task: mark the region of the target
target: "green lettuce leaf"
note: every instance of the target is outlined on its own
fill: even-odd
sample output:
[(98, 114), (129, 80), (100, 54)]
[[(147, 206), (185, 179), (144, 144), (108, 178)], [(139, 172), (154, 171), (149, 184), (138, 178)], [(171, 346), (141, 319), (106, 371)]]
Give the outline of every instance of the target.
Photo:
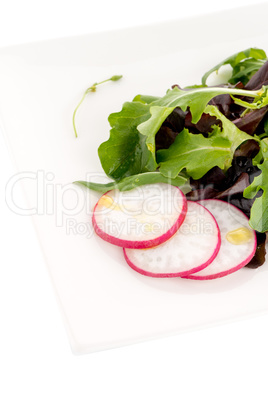
[(240, 130), (240, 129), (221, 113), (217, 107), (210, 105), (208, 105), (205, 109), (205, 113), (212, 115), (210, 116), (214, 116), (221, 121), (222, 125), (222, 129), (221, 134), (222, 137), (228, 139), (231, 143), (231, 160), (227, 162), (229, 163), (227, 167), (230, 167), (234, 152), (243, 142), (254, 139), (254, 138), (243, 131)]
[(224, 169), (226, 161), (231, 159), (231, 142), (219, 134), (219, 128), (214, 128), (214, 134), (207, 138), (206, 138), (201, 134), (192, 134), (186, 129), (179, 133), (174, 142), (167, 150), (161, 150), (157, 152), (157, 159), (160, 164), (160, 172), (164, 175), (170, 177), (176, 177), (185, 168), (188, 175), (195, 179), (199, 179), (211, 169), (215, 166)]
[[(245, 189), (243, 194), (245, 198), (253, 199), (253, 198), (257, 197), (254, 202), (251, 208), (250, 220), (249, 223), (252, 228), (260, 232), (264, 232), (268, 231), (268, 138), (263, 138), (265, 139), (259, 141), (260, 147), (260, 152), (254, 160), (261, 172), (258, 176), (254, 178), (253, 182)], [(258, 196), (259, 191), (262, 193)], [(263, 163), (258, 163), (261, 161)]]
[(112, 128), (110, 132), (110, 139), (99, 146), (98, 153), (102, 166), (106, 174), (113, 179), (118, 180), (128, 176), (148, 171), (154, 171), (157, 167), (153, 153), (149, 151), (146, 142), (146, 138), (137, 130), (137, 126), (150, 117), (150, 111), (147, 105), (140, 102), (126, 102), (123, 106), (121, 113), (114, 113), (109, 116), (109, 122)]
[(227, 58), (215, 66), (203, 75), (202, 80), (202, 85), (206, 85), (207, 79), (212, 72), (218, 71), (221, 66), (225, 65), (230, 64), (233, 69), (232, 75), (228, 81), (230, 84), (234, 84), (240, 81), (246, 84), (254, 73), (260, 69), (267, 59), (265, 51), (261, 49), (255, 48), (248, 48), (248, 49), (238, 52)]
[[(254, 98), (263, 94), (266, 100), (267, 95), (264, 87), (261, 91), (249, 91), (235, 88), (217, 87), (209, 87), (193, 88), (189, 90), (183, 90), (175, 86), (172, 90), (168, 90), (166, 94), (161, 98), (159, 98), (151, 103), (147, 104), (150, 109), (151, 117), (139, 125), (138, 130), (143, 134), (147, 136), (152, 126), (160, 128), (160, 127), (164, 120), (176, 107), (180, 107), (185, 112), (189, 107), (192, 117), (192, 122), (196, 123), (199, 121), (204, 110), (209, 101), (216, 96), (222, 94), (227, 94), (241, 96), (248, 96)], [(141, 99), (146, 97), (141, 95)]]
[(188, 178), (182, 175), (179, 175), (173, 179), (167, 177), (163, 175), (159, 172), (146, 172), (148, 173), (143, 173), (124, 178), (120, 181), (116, 182), (115, 181), (103, 184), (104, 183), (97, 183), (82, 181), (77, 181), (73, 184), (79, 184), (84, 186), (92, 190), (97, 192), (104, 193), (108, 191), (113, 189), (117, 189), (121, 191), (128, 191), (132, 189), (146, 184), (167, 183), (181, 188), (181, 189), (185, 194), (191, 190)]
[(216, 117), (222, 122), (222, 129), (218, 126), (214, 126), (213, 132), (210, 134), (209, 138), (205, 138), (202, 134), (192, 134), (185, 128), (176, 138), (174, 143), (166, 150), (159, 150), (157, 153), (157, 160), (160, 165), (160, 172), (165, 175), (170, 177), (174, 177), (180, 173), (183, 169), (186, 169), (187, 174), (194, 179), (199, 179), (211, 169), (216, 166), (223, 170), (227, 170), (231, 166), (234, 152), (239, 145), (248, 140), (252, 140), (252, 137), (240, 130), (229, 120), (214, 106), (208, 105), (204, 112)]

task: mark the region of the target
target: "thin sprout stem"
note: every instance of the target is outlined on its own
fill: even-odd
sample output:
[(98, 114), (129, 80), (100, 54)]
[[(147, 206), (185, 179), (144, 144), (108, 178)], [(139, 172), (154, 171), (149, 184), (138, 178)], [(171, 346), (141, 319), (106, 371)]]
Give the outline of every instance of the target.
[(78, 109), (84, 100), (87, 94), (87, 92), (86, 90), (83, 96), (75, 109), (73, 115), (73, 117), (72, 122), (73, 120), (73, 126), (76, 138), (78, 137), (77, 131), (76, 128), (75, 121), (76, 113)]
[(105, 83), (111, 80), (111, 78), (104, 80), (93, 85), (95, 86)]
[(94, 84), (85, 91), (82, 98), (78, 104), (74, 111), (72, 120), (73, 124), (73, 127), (75, 134), (76, 139), (78, 136), (75, 123), (75, 119), (77, 111), (80, 106), (84, 100), (86, 96), (89, 92), (95, 92), (98, 85), (105, 83), (109, 81), (115, 81), (119, 80), (122, 76), (121, 75), (119, 76), (112, 76), (112, 77)]

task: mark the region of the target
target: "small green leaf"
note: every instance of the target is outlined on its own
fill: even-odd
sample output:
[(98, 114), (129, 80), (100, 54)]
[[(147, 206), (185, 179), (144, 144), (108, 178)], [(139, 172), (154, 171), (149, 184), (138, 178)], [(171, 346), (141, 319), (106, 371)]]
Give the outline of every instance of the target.
[(219, 70), (220, 67), (229, 63), (233, 69), (233, 73), (231, 77), (228, 82), (234, 84), (239, 81), (241, 81), (245, 84), (250, 78), (264, 63), (267, 59), (266, 53), (262, 49), (254, 48), (248, 48), (248, 49), (238, 52), (227, 58), (215, 66), (203, 75), (202, 80), (202, 85), (206, 85), (207, 79), (212, 72)]

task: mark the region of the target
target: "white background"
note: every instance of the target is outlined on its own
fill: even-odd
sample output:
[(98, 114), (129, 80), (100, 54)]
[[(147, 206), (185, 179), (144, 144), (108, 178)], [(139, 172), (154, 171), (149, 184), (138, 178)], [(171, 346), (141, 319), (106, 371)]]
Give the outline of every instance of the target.
[[(9, 401), (76, 401), (115, 401), (119, 402), (146, 401), (218, 401), (267, 401), (268, 316), (259, 317), (159, 340), (83, 356), (74, 356), (71, 352), (47, 271), (30, 219), (14, 215), (5, 205), (4, 188), (7, 181), (16, 171), (9, 158), (3, 139), (0, 136), (0, 177), (1, 189), (0, 210), (1, 232), (0, 281), (0, 310), (1, 314), (0, 347), (0, 401)], [(11, 0), (5, 3), (1, 2), (0, 25), (0, 46), (5, 46), (47, 39), (127, 27), (203, 14), (225, 9), (233, 10), (238, 6), (254, 4), (254, 0), (216, 2), (207, 0), (192, 2), (166, 1), (157, 5), (155, 1), (104, 1), (92, 4), (87, 1), (78, 0), (71, 2), (58, 0), (42, 2)], [(264, 23), (264, 16), (260, 16), (260, 22)]]

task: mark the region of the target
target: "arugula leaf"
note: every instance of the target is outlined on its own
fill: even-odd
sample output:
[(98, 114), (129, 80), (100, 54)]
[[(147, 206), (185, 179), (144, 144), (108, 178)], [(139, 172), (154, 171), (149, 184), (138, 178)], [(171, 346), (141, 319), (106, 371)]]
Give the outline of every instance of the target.
[[(227, 94), (231, 95), (255, 97), (259, 95), (262, 100), (262, 94), (266, 97), (265, 87), (258, 91), (248, 91), (243, 89), (222, 87), (203, 87), (193, 88), (189, 90), (183, 90), (175, 86), (172, 90), (168, 90), (165, 95), (149, 104), (152, 116), (152, 120), (154, 120), (156, 114), (153, 109), (155, 107), (165, 108), (168, 112), (169, 108), (171, 113), (175, 107), (180, 107), (184, 112), (189, 106), (192, 116), (192, 122), (197, 124), (206, 106), (211, 99), (220, 94)], [(147, 121), (138, 127), (139, 131), (145, 134), (147, 126), (151, 124)]]
[(230, 160), (231, 156), (231, 142), (227, 139), (222, 137), (219, 132), (219, 128), (215, 126), (214, 133), (209, 138), (205, 138), (202, 134), (192, 134), (186, 129), (179, 133), (174, 142), (168, 150), (159, 150), (157, 153), (157, 158), (160, 163), (160, 172), (165, 176), (174, 178), (184, 169), (186, 169), (187, 174), (196, 180), (199, 179), (211, 169), (215, 166), (224, 169), (227, 160)]
[(82, 181), (77, 181), (73, 184), (79, 184), (84, 186), (94, 191), (104, 193), (108, 191), (113, 189), (117, 189), (121, 191), (128, 191), (132, 189), (146, 184), (167, 183), (181, 188), (181, 189), (185, 194), (191, 190), (188, 179), (184, 175), (179, 175), (173, 179), (167, 177), (163, 175), (159, 172), (147, 172), (127, 177), (118, 182), (112, 182), (104, 184), (102, 183), (97, 183)]
[[(261, 171), (259, 175), (255, 177), (252, 183), (245, 189), (243, 194), (245, 198), (253, 199), (253, 198), (257, 197), (254, 202), (251, 208), (250, 220), (249, 223), (251, 227), (259, 232), (264, 232), (268, 231), (268, 138), (263, 138), (265, 139), (259, 141), (260, 146), (260, 150), (259, 154), (255, 157), (253, 161)], [(261, 195), (257, 195), (261, 189)], [(262, 163), (258, 162), (262, 161)]]
[(137, 129), (138, 125), (150, 117), (150, 112), (148, 106), (140, 102), (126, 102), (123, 106), (121, 113), (114, 113), (109, 116), (109, 122), (112, 127), (109, 140), (100, 145), (98, 151), (99, 157), (103, 168), (106, 174), (116, 180), (136, 174), (148, 171), (154, 171), (157, 167), (153, 153), (148, 150), (146, 143), (146, 138)]
[(264, 63), (267, 59), (266, 53), (262, 49), (254, 48), (248, 48), (248, 49), (238, 52), (227, 58), (215, 66), (203, 75), (202, 80), (202, 85), (206, 85), (207, 79), (212, 72), (218, 71), (221, 66), (228, 64), (230, 64), (233, 69), (232, 75), (228, 82), (234, 84), (239, 81), (243, 82), (243, 84), (247, 83), (251, 77)]

